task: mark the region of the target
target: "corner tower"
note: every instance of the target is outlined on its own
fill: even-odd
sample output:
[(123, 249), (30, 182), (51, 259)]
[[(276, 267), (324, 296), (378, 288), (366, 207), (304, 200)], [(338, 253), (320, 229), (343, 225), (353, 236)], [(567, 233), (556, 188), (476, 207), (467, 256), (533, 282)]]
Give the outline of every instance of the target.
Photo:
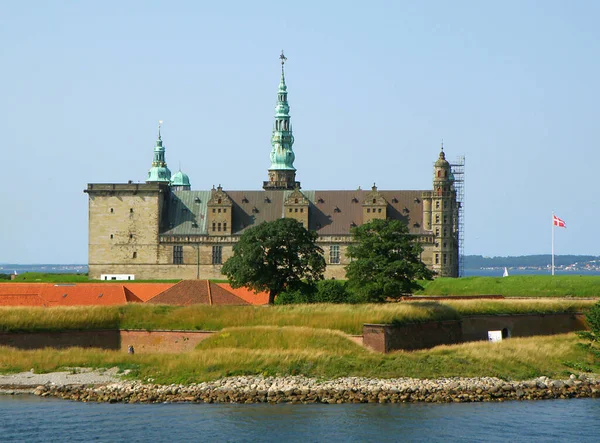
[(279, 86), (274, 126), (271, 141), (272, 149), (270, 155), (271, 165), (268, 171), (269, 180), (263, 183), (263, 189), (268, 190), (292, 190), (300, 187), (300, 183), (295, 181), (296, 170), (293, 165), (295, 159), (295, 155), (292, 148), (294, 141), (290, 119), (287, 95), (287, 87), (285, 81), (284, 64), (287, 59), (282, 51), (280, 56), (281, 64), (281, 78)]
[(154, 150), (154, 155), (152, 165), (148, 173), (146, 183), (163, 183), (170, 184), (171, 173), (167, 166), (165, 158), (165, 147), (163, 146), (160, 129), (163, 121), (159, 121), (158, 132), (158, 138)]
[(433, 258), (432, 268), (440, 277), (458, 277), (458, 235), (456, 228), (455, 218), (457, 213), (456, 191), (454, 187), (454, 180), (450, 164), (446, 159), (442, 144), (441, 150), (438, 158), (434, 165), (433, 191), (431, 195), (431, 200), (424, 208), (426, 212), (425, 223), (433, 231), (434, 237)]

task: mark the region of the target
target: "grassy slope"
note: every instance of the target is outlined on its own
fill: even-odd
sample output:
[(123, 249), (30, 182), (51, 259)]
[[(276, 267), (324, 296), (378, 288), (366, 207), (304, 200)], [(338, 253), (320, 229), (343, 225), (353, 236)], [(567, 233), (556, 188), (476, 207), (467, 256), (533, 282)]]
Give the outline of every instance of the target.
[(507, 297), (557, 297), (561, 296), (578, 297), (600, 297), (600, 276), (555, 276), (534, 275), (530, 276), (488, 277), (466, 277), (458, 279), (448, 278), (439, 278), (433, 281), (421, 282), (425, 289), (417, 294), (419, 295), (503, 295)]
[(325, 304), (319, 305), (291, 305), (268, 307), (240, 306), (216, 306), (198, 305), (186, 307), (134, 304), (124, 306), (64, 307), (43, 308), (33, 307), (0, 307), (0, 331), (46, 331), (72, 329), (158, 329), (219, 330), (229, 327), (256, 326), (293, 326), (323, 329), (332, 329), (351, 334), (362, 334), (363, 323), (389, 323), (393, 321), (404, 323), (419, 321), (456, 319), (462, 315), (475, 314), (578, 312), (585, 310), (596, 302), (588, 300), (565, 300), (543, 299), (539, 300), (462, 300), (438, 302), (417, 302), (392, 304), (338, 305)]
[(196, 351), (179, 354), (142, 354), (130, 355), (115, 351), (105, 351), (75, 348), (60, 350), (50, 349), (26, 351), (0, 347), (0, 372), (15, 372), (34, 368), (38, 373), (74, 366), (105, 367), (117, 366), (133, 369), (132, 377), (144, 379), (152, 378), (158, 383), (188, 383), (210, 380), (229, 375), (301, 375), (327, 378), (355, 376), (391, 378), (398, 377), (433, 378), (459, 376), (495, 376), (507, 379), (525, 379), (542, 375), (563, 377), (574, 370), (569, 362), (579, 362), (577, 369), (583, 368), (598, 371), (589, 354), (576, 345), (577, 339), (574, 334), (506, 340), (500, 343), (477, 342), (413, 352), (400, 352), (384, 355), (369, 351), (344, 338), (339, 332), (306, 328), (247, 327), (226, 329), (221, 334), (201, 343)]

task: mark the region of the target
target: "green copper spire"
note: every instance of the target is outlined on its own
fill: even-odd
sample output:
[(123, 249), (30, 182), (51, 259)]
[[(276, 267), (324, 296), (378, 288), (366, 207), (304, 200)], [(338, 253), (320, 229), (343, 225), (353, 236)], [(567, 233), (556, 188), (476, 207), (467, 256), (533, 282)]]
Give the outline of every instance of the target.
[(281, 64), (281, 78), (278, 90), (278, 94), (275, 117), (275, 122), (271, 139), (272, 149), (270, 154), (271, 166), (268, 170), (288, 170), (295, 171), (293, 164), (295, 157), (292, 147), (294, 140), (292, 133), (287, 96), (287, 87), (285, 81), (284, 64), (287, 59), (282, 51), (280, 56)]
[(152, 166), (148, 172), (147, 183), (154, 182), (159, 182), (170, 183), (171, 173), (167, 166), (165, 158), (165, 148), (163, 145), (160, 130), (163, 121), (159, 121), (158, 132), (158, 138), (154, 150), (154, 156)]

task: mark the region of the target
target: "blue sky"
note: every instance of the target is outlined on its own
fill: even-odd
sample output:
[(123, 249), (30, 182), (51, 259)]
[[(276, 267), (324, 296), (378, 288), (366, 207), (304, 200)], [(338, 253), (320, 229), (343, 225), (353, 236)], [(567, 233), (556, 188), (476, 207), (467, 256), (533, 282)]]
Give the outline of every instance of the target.
[(158, 119), (164, 120), (163, 135), (170, 169), (188, 172), (194, 189), (207, 189), (219, 183), (226, 189), (259, 189), (267, 175), (272, 124), (279, 74), (278, 55), (283, 48), (288, 58), (286, 73), (294, 132), (297, 176), (305, 189), (351, 189), (376, 183), (380, 189), (429, 189), (441, 139), (449, 159), (466, 155), (466, 254), (507, 255), (550, 253), (552, 210), (567, 222), (568, 229), (555, 232), (557, 254), (600, 254), (600, 236), (585, 230), (600, 219), (597, 179), (600, 166), (598, 116), (600, 66), (598, 56), (600, 2), (516, 1), (341, 2), (326, 1), (278, 2), (110, 1), (57, 1), (3, 2), (0, 17), (0, 122), (2, 170), (0, 233), (0, 262), (35, 263), (87, 263), (87, 182), (143, 181), (150, 166)]

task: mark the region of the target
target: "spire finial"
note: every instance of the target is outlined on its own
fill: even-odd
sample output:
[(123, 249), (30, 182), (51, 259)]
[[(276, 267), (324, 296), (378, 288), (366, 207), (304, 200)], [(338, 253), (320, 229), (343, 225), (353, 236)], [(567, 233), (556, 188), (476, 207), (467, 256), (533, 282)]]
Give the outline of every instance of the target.
[(163, 123), (162, 119), (161, 121), (160, 119), (158, 122), (158, 139), (161, 140), (161, 127)]
[(282, 66), (282, 68), (285, 62), (286, 60), (287, 62), (287, 57), (285, 57), (284, 52), (283, 48), (279, 57), (281, 61)]
[(441, 143), (441, 149), (443, 152), (444, 146), (444, 142), (442, 138)]

